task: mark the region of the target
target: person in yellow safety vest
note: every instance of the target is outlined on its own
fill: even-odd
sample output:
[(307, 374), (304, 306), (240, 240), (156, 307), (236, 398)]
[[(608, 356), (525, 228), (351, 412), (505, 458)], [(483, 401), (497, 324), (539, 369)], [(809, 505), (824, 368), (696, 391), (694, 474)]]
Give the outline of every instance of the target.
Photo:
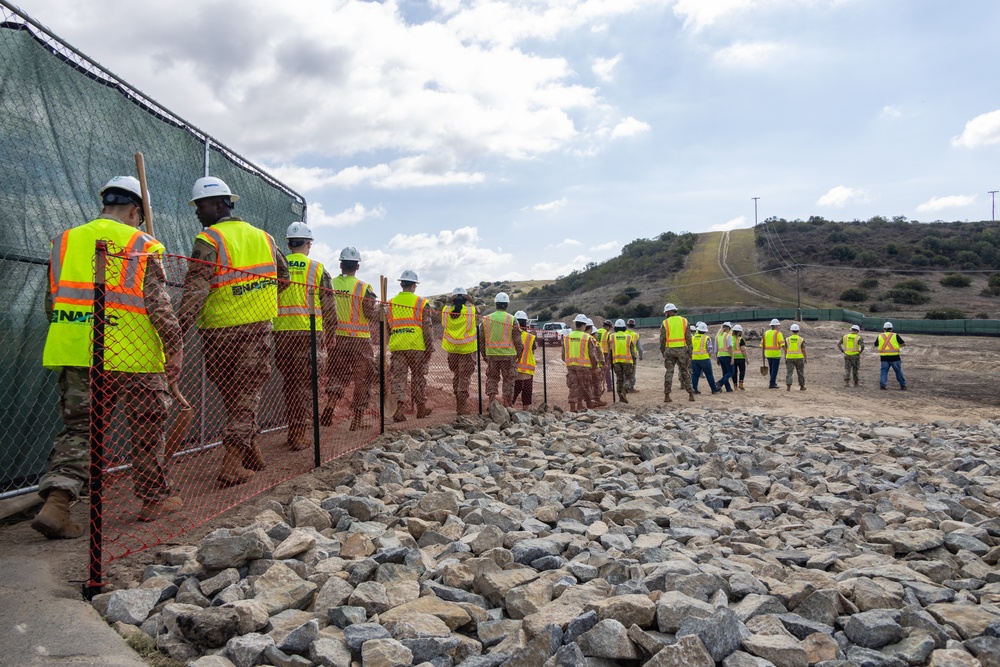
[(278, 293), (287, 288), (290, 275), (287, 262), (270, 235), (231, 213), (238, 198), (220, 178), (204, 177), (195, 181), (190, 202), (203, 229), (195, 238), (184, 282), (179, 318), (184, 333), (196, 324), (201, 334), (206, 375), (221, 393), (227, 416), (227, 423), (222, 439), (224, 452), (218, 480), (222, 486), (243, 484), (266, 466), (263, 454), (256, 442), (259, 426), (257, 418), (264, 386), (270, 376), (273, 350), (273, 321), (277, 315)]
[(350, 408), (353, 416), (348, 430), (355, 431), (365, 426), (363, 416), (369, 401), (371, 389), (378, 374), (371, 338), (371, 326), (379, 319), (379, 305), (372, 287), (356, 277), (361, 261), (361, 256), (355, 247), (346, 247), (339, 253), (341, 274), (333, 279), (337, 314), (337, 325), (333, 336), (326, 337), (329, 359), (328, 365), (327, 404), (321, 416), (321, 426), (333, 425), (336, 407), (352, 381), (354, 386)]
[(275, 365), (282, 377), (287, 429), (286, 445), (295, 452), (313, 445), (312, 338), (313, 321), (316, 329), (317, 382), (324, 376), (326, 356), (323, 334), (324, 329), (336, 329), (337, 319), (331, 276), (321, 263), (309, 257), (313, 241), (313, 232), (304, 222), (292, 222), (286, 230), (288, 253), (286, 257), (289, 266), (290, 284), (279, 296), (277, 316), (274, 321), (275, 353)]
[(852, 325), (851, 331), (840, 339), (837, 344), (838, 348), (844, 355), (844, 386), (849, 387), (853, 375), (853, 383), (856, 388), (859, 384), (860, 362), (862, 354), (865, 348), (865, 343), (860, 334), (860, 325)]
[(177, 380), (183, 360), (183, 337), (173, 311), (160, 258), (165, 247), (153, 237), (138, 230), (143, 221), (141, 185), (131, 176), (116, 176), (99, 191), (103, 210), (96, 219), (63, 232), (51, 241), (45, 309), (49, 325), (42, 356), (43, 367), (59, 372), (60, 406), (64, 428), (55, 438), (47, 470), (41, 477), (38, 493), (46, 502), (30, 526), (48, 539), (82, 537), (85, 526), (71, 520), (70, 503), (78, 499), (89, 480), (90, 448), (90, 380), (95, 379), (92, 338), (94, 313), (95, 245), (98, 240), (108, 241), (105, 281), (105, 344), (102, 375), (107, 406), (121, 405), (131, 433), (133, 489), (142, 504), (137, 520), (147, 521), (184, 507), (181, 498), (171, 495), (158, 451), (163, 437), (163, 421), (170, 403), (169, 382)]
[(389, 301), (388, 310), (390, 365), (390, 377), (397, 405), (392, 420), (398, 422), (406, 421), (406, 382), (408, 372), (410, 376), (412, 398), (416, 408), (416, 418), (420, 419), (428, 416), (433, 412), (426, 404), (426, 391), (428, 366), (433, 350), (433, 328), (430, 309), (425, 299), (414, 294), (419, 283), (418, 276), (415, 271), (407, 269), (401, 273), (399, 280), (402, 291)]
[(733, 346), (732, 326), (731, 322), (724, 322), (720, 330), (715, 337), (716, 358), (721, 371), (721, 378), (717, 383), (719, 387), (723, 387), (728, 393), (733, 391), (730, 381), (734, 373), (732, 364)]
[(664, 308), (665, 319), (660, 329), (659, 347), (665, 363), (664, 386), (664, 402), (669, 403), (675, 365), (679, 370), (681, 388), (689, 394), (689, 401), (695, 401), (691, 375), (692, 335), (687, 319), (677, 314), (677, 306), (672, 303), (667, 303)]
[(476, 354), (478, 350), (476, 308), (464, 287), (457, 287), (451, 292), (451, 303), (443, 308), (441, 314), (443, 331), (442, 340), (442, 348), (447, 355), (449, 369), (453, 374), (453, 389), (456, 399), (456, 411), (458, 415), (468, 414), (469, 387), (472, 375), (476, 372)]
[(529, 331), (527, 314), (523, 311), (517, 311), (514, 316), (519, 328), (522, 341), (523, 350), (516, 363), (517, 376), (514, 385), (512, 404), (517, 402), (519, 396), (522, 401), (522, 407), (527, 409), (532, 405), (533, 382), (536, 365), (534, 351), (537, 347), (537, 337)]
[(609, 338), (613, 331), (613, 322), (609, 319), (604, 319), (601, 328), (595, 329), (594, 334), (595, 338), (598, 342), (601, 353), (603, 357), (603, 365), (604, 373), (603, 375), (604, 385), (598, 387), (602, 395), (605, 390), (610, 392), (614, 392), (611, 352), (609, 342)]
[(484, 318), (479, 328), (480, 352), (487, 363), (485, 390), (489, 404), (496, 400), (499, 390), (502, 403), (506, 408), (512, 405), (516, 372), (516, 362), (524, 351), (521, 336), (515, 335), (516, 322), (513, 316), (506, 312), (510, 302), (509, 295), (500, 291), (495, 298), (496, 311)]
[(743, 327), (738, 324), (733, 326), (732, 330), (733, 350), (733, 381), (737, 383), (739, 390), (744, 390), (744, 384), (746, 372), (746, 344), (743, 335)]
[(883, 326), (883, 333), (879, 334), (876, 341), (877, 350), (881, 360), (880, 377), (880, 390), (886, 390), (889, 368), (893, 370), (901, 390), (907, 390), (907, 383), (902, 373), (900, 353), (901, 349), (905, 344), (902, 338), (893, 332), (893, 326), (891, 322), (885, 322)]
[(578, 409), (599, 407), (593, 399), (592, 369), (597, 366), (599, 354), (595, 339), (585, 332), (587, 325), (587, 317), (580, 313), (574, 320), (575, 329), (562, 339), (562, 358), (567, 368), (566, 380), (569, 393), (569, 411), (577, 411)]
[(793, 323), (790, 327), (791, 334), (785, 341), (786, 379), (786, 385), (787, 391), (791, 390), (793, 379), (793, 371), (797, 373), (800, 390), (805, 390), (805, 371), (804, 367), (807, 361), (806, 348), (806, 342), (799, 334), (800, 328), (798, 324)]
[(770, 328), (764, 334), (761, 341), (762, 357), (762, 364), (767, 364), (769, 373), (769, 389), (778, 389), (777, 378), (780, 367), (780, 363), (785, 344), (784, 336), (780, 331), (780, 322), (777, 318), (770, 320)]
[(606, 390), (605, 375), (606, 356), (601, 347), (600, 341), (596, 335), (596, 329), (592, 319), (588, 317), (586, 332), (595, 340), (598, 361), (596, 366), (592, 369), (593, 397), (597, 407), (603, 407), (608, 404), (600, 398)]
[(628, 403), (626, 392), (630, 378), (634, 379), (634, 375), (637, 353), (635, 337), (626, 330), (626, 322), (619, 318), (614, 324), (615, 331), (609, 337), (609, 344), (618, 397), (621, 402)]
[[(629, 318), (626, 323), (628, 333), (633, 337), (638, 355), (638, 361), (643, 361), (643, 350), (639, 332), (635, 329), (636, 325), (636, 320)], [(626, 393), (639, 393), (635, 386), (636, 382), (636, 373), (633, 371), (629, 384), (626, 388)]]
[(713, 395), (722, 391), (715, 382), (711, 360), (711, 356), (714, 347), (712, 337), (708, 332), (708, 327), (706, 323), (699, 321), (696, 325), (696, 332), (692, 337), (692, 355), (691, 359), (692, 379), (692, 386), (694, 394), (699, 394), (698, 385), (700, 377), (704, 374)]

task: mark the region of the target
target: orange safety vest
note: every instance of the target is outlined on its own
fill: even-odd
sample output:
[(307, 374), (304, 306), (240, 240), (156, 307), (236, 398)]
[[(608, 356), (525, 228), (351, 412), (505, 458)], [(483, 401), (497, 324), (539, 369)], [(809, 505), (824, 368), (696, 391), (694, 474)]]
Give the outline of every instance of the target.
[(273, 239), (265, 232), (240, 219), (225, 219), (203, 230), (196, 238), (214, 247), (219, 256), (211, 282), (209, 295), (199, 315), (198, 328), (213, 329), (274, 320), (277, 315), (277, 263)]
[(523, 350), (521, 356), (516, 363), (516, 368), (519, 373), (530, 375), (534, 375), (536, 364), (533, 349), (536, 336), (526, 331), (521, 331), (523, 346)]
[(610, 332), (603, 328), (600, 328), (595, 331), (593, 335), (600, 347), (601, 352), (606, 356), (609, 351), (609, 343), (608, 338), (611, 332)]
[(671, 348), (684, 347), (686, 344), (686, 334), (689, 325), (687, 319), (681, 316), (675, 315), (664, 319), (663, 326), (666, 332), (666, 347)]
[(890, 356), (899, 355), (900, 351), (900, 346), (898, 342), (896, 334), (893, 332), (886, 333), (884, 332), (878, 335), (878, 354), (881, 356)]
[(443, 328), (442, 347), (446, 352), (456, 354), (468, 354), (477, 351), (476, 319), (476, 310), (473, 305), (466, 303), (463, 307), (463, 311), (456, 317), (451, 316), (456, 310), (454, 305), (448, 305), (442, 311), (442, 324)]
[[(732, 345), (733, 345), (731, 333), (726, 333), (723, 329), (717, 333), (715, 338), (716, 344), (716, 357), (728, 357), (732, 356)], [(727, 344), (727, 337), (728, 339), (728, 347)]]
[(310, 315), (315, 315), (316, 332), (322, 331), (323, 320), (320, 305), (320, 296), (318, 287), (323, 274), (323, 265), (301, 253), (291, 253), (286, 258), (289, 264), (290, 280), (288, 287), (278, 295), (278, 314), (274, 322), (274, 331), (311, 331)]
[(423, 327), (423, 313), (426, 303), (425, 299), (409, 292), (402, 292), (390, 300), (390, 306), (388, 314), (389, 336), (389, 350), (394, 352), (408, 350), (425, 351)]
[(369, 285), (354, 276), (338, 275), (333, 281), (338, 321), (335, 334), (339, 336), (361, 338), (371, 338), (369, 322), (362, 305), (365, 297), (369, 289)]
[(590, 347), (594, 338), (580, 330), (576, 330), (563, 338), (563, 353), (564, 361), (567, 367), (574, 367), (591, 368)]
[(710, 355), (708, 351), (708, 342), (710, 337), (707, 334), (697, 333), (692, 336), (692, 360), (700, 360), (709, 359)]

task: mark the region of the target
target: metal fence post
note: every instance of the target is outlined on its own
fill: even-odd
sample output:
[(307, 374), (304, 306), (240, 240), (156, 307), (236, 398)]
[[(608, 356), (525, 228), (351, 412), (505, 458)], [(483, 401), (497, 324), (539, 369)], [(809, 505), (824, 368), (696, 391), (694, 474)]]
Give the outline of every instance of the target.
[(316, 326), (316, 319), (314, 301), (314, 297), (311, 293), (308, 297), (310, 306), (311, 367), (312, 413), (313, 424), (314, 456), (314, 466), (318, 468), (321, 464), (320, 440), (319, 389), (318, 346), (318, 338)]
[(89, 468), (90, 533), (89, 538), (88, 568), (89, 572), (88, 580), (84, 587), (84, 595), (88, 600), (101, 592), (103, 575), (102, 564), (103, 533), (102, 512), (104, 443), (105, 435), (106, 407), (104, 368), (104, 356), (106, 313), (105, 307), (106, 281), (107, 241), (98, 240), (95, 245), (95, 258), (93, 324), (93, 347), (92, 366), (89, 377), (91, 400), (89, 434), (90, 445)]
[(543, 334), (542, 339), (542, 368), (543, 390), (543, 403), (547, 405), (547, 374), (546, 351), (546, 345)]
[(477, 362), (477, 384), (478, 406), (478, 411), (481, 416), (483, 413), (482, 386), (482, 369), (481, 356), (478, 344), (478, 335), (477, 338), (477, 346), (475, 354)]

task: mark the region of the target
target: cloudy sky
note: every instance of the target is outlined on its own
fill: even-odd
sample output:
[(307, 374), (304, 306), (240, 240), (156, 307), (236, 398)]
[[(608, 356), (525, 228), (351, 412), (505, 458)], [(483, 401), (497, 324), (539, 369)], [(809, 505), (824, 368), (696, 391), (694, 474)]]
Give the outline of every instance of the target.
[(823, 216), (836, 221), (900, 215), (923, 221), (991, 219), (991, 190), (1000, 189), (1000, 91), (995, 73), (1000, 6), (996, 0), (401, 0), (378, 3), (349, 0), (183, 0), (140, 2), (121, 0), (18, 0), (28, 14), (163, 105), (267, 169), (306, 197), (321, 259), (332, 260), (341, 246), (355, 245), (363, 252), (362, 278), (416, 268), (425, 294), (499, 278), (552, 278), (615, 255), (626, 242), (666, 231), (696, 232), (753, 225), (755, 196), (759, 198), (758, 218)]

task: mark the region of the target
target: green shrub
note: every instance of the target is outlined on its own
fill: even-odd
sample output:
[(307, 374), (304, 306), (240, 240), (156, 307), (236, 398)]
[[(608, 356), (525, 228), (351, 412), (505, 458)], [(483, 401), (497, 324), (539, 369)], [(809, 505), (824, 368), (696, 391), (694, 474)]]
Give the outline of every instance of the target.
[(981, 312), (977, 313), (975, 317), (978, 319), (990, 319), (989, 313)]
[(888, 291), (882, 298), (890, 300), (898, 304), (911, 305), (918, 305), (927, 303), (931, 300), (930, 296), (918, 291), (911, 289), (907, 289), (896, 287)]
[(971, 283), (971, 278), (965, 275), (956, 273), (952, 273), (945, 276), (940, 279), (940, 283), (942, 286), (959, 288), (968, 287)]
[(898, 289), (909, 290), (919, 292), (928, 292), (928, 286), (920, 279), (913, 278), (908, 280), (900, 281), (893, 286)]
[(844, 244), (839, 244), (834, 246), (829, 250), (832, 258), (842, 262), (847, 262), (851, 261), (855, 258), (856, 254), (854, 250), (851, 246)]
[(622, 293), (615, 296), (612, 300), (613, 304), (623, 305), (627, 304), (631, 301), (631, 297), (623, 293)]
[(632, 317), (641, 318), (654, 316), (655, 309), (651, 306), (647, 304), (635, 304), (632, 310)]
[(945, 309), (939, 309), (928, 311), (925, 315), (924, 319), (933, 320), (944, 320), (965, 319), (966, 317), (964, 311), (952, 308), (947, 308)]
[(879, 282), (878, 277), (870, 276), (865, 278), (859, 282), (859, 287), (863, 288), (868, 289), (874, 288), (878, 286)]
[(581, 312), (579, 308), (576, 304), (571, 304), (561, 308), (558, 312), (558, 317), (565, 317), (576, 314)]
[(1000, 273), (994, 273), (989, 277), (988, 284), (991, 287), (996, 287), (1000, 288)]
[(853, 287), (845, 290), (840, 294), (839, 299), (843, 301), (851, 302), (855, 302), (855, 303), (864, 301), (868, 299), (868, 293), (862, 289)]
[(995, 286), (985, 288), (980, 292), (980, 296), (987, 297), (991, 297), (1000, 296), (1000, 287)]
[(538, 312), (537, 317), (539, 321), (543, 323), (552, 319), (553, 313), (552, 309), (545, 309)]
[(642, 292), (634, 287), (630, 286), (624, 289), (622, 293), (630, 298), (628, 299), (633, 299), (640, 295)]
[(873, 302), (869, 307), (869, 312), (872, 313), (884, 312), (887, 309), (886, 304), (879, 302)]

